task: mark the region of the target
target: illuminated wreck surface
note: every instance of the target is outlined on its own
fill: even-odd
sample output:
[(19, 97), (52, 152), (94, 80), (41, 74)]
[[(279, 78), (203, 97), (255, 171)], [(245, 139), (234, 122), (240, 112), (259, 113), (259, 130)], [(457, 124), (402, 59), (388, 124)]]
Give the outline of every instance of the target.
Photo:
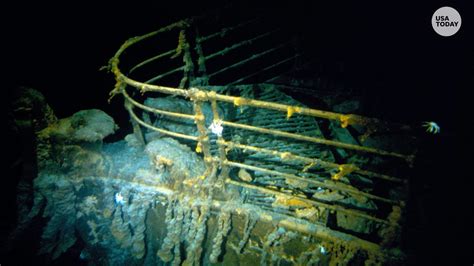
[(40, 92), (25, 88), (15, 103), (17, 128), (32, 128), (35, 133), (38, 174), (34, 181), (22, 180), (18, 186), (18, 225), (9, 238), (15, 241), (34, 227), (41, 231), (38, 254), (52, 263), (70, 256), (87, 265), (354, 265), (403, 264), (406, 256), (401, 246), (401, 232), (404, 226), (408, 187), (417, 146), (413, 126), (357, 115), (360, 102), (346, 97), (320, 96), (327, 109), (316, 109), (292, 94), (299, 95), (308, 87), (319, 86), (321, 81), (297, 76), (304, 76), (312, 63), (306, 61), (293, 34), (261, 17), (224, 16), (213, 13), (176, 22), (154, 32), (127, 40), (110, 61), (107, 70), (117, 79), (110, 100), (124, 102), (133, 130), (120, 141), (104, 142), (105, 138), (114, 134), (118, 128), (112, 116), (98, 109), (81, 110), (69, 117), (57, 118)]

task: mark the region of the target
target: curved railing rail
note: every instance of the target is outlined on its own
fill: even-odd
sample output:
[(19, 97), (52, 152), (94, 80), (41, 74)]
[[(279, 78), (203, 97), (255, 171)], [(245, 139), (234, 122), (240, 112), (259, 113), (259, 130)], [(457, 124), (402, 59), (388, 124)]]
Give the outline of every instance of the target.
[[(198, 86), (187, 89), (150, 84), (160, 78), (156, 78), (143, 82), (132, 79), (122, 72), (120, 68), (120, 58), (129, 47), (164, 32), (179, 30), (181, 36), (194, 23), (196, 19), (188, 19), (177, 22), (153, 32), (127, 40), (119, 49), (109, 62), (109, 70), (115, 75), (116, 83), (115, 87), (111, 92), (111, 98), (117, 94), (121, 94), (125, 100), (125, 106), (135, 124), (134, 131), (143, 141), (143, 135), (139, 126), (176, 138), (180, 138), (196, 142), (195, 151), (203, 154), (208, 174), (217, 164), (221, 171), (215, 183), (222, 185), (226, 184), (241, 187), (288, 200), (296, 200), (311, 206), (319, 207), (329, 210), (355, 216), (388, 226), (399, 227), (399, 221), (366, 212), (366, 211), (306, 198), (300, 195), (293, 195), (247, 182), (231, 179), (229, 175), (230, 169), (234, 167), (268, 174), (326, 189), (337, 191), (353, 196), (363, 197), (396, 207), (404, 207), (404, 201), (399, 199), (393, 199), (366, 192), (342, 182), (342, 177), (355, 173), (374, 179), (402, 186), (406, 185), (406, 179), (366, 170), (354, 164), (341, 164), (282, 151), (237, 143), (226, 139), (220, 134), (216, 134), (218, 155), (212, 155), (211, 150), (210, 133), (205, 123), (206, 117), (202, 110), (205, 102), (210, 103), (212, 110), (212, 117), (213, 125), (222, 129), (231, 128), (243, 130), (301, 141), (390, 158), (411, 164), (414, 158), (413, 154), (406, 154), (316, 137), (260, 127), (236, 122), (226, 121), (224, 117), (220, 117), (218, 112), (219, 104), (230, 104), (236, 107), (247, 107), (268, 109), (285, 114), (288, 120), (296, 115), (313, 117), (335, 121), (343, 128), (353, 125), (363, 125), (367, 130), (367, 135), (379, 128), (391, 127), (389, 123), (375, 118), (370, 118), (353, 114), (344, 114), (308, 108), (247, 98), (225, 95), (203, 89)], [(280, 157), (282, 162), (298, 162), (299, 167), (296, 171), (304, 172), (315, 168), (331, 171), (331, 179), (326, 182), (283, 172), (229, 160), (227, 156), (227, 150), (236, 149)], [(127, 92), (128, 86), (142, 94), (153, 92), (184, 97), (193, 103), (194, 109), (194, 114), (187, 114), (154, 108), (145, 105), (136, 100)], [(195, 122), (196, 126), (197, 136), (170, 131), (150, 124), (141, 119), (134, 109), (174, 118), (184, 119)], [(181, 51), (184, 47), (178, 47), (143, 61), (132, 67), (128, 73), (134, 72), (148, 63), (177, 54), (183, 58), (185, 66), (173, 71), (185, 70), (192, 62), (189, 53)], [(198, 37), (197, 49), (202, 42), (217, 37), (219, 32), (205, 37)], [(198, 54), (205, 58), (197, 63), (202, 68), (204, 59), (219, 56), (219, 52), (204, 57), (201, 50)], [(189, 43), (184, 43), (180, 36), (179, 46), (185, 46), (184, 50), (189, 50)], [(246, 25), (251, 22), (236, 25), (231, 30), (242, 25)], [(372, 249), (374, 244), (366, 244)], [(226, 49), (235, 49), (236, 45)]]

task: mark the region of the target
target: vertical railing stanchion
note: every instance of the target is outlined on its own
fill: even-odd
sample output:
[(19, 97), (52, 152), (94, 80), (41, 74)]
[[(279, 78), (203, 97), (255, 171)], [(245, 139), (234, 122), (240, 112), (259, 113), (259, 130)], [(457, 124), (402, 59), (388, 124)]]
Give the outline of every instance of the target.
[(205, 93), (196, 89), (188, 90), (190, 98), (193, 102), (194, 111), (195, 115), (195, 121), (198, 131), (199, 136), (199, 140), (196, 149), (198, 153), (202, 152), (204, 155), (204, 160), (206, 167), (206, 173), (210, 173), (212, 168), (212, 155), (210, 151), (210, 147), (209, 138), (206, 127), (205, 122), (205, 116), (202, 110), (202, 102), (205, 97)]
[[(219, 160), (221, 171), (218, 177), (218, 180), (217, 185), (223, 187), (224, 185), (225, 180), (229, 177), (229, 172), (230, 170), (227, 164), (226, 165), (227, 160), (226, 153), (226, 146), (222, 143), (225, 143), (225, 141), (221, 134), (217, 134), (218, 139), (217, 143), (219, 152)], [(211, 105), (213, 113), (213, 123), (221, 126), (222, 122), (219, 116), (217, 105), (216, 98), (215, 99), (216, 92), (212, 91), (208, 93), (209, 100), (211, 101)]]
[[(130, 114), (130, 121), (132, 124), (133, 132), (135, 137), (142, 147), (144, 148), (146, 144), (143, 133), (139, 124), (136, 122)], [(133, 107), (133, 105), (129, 100), (125, 99), (124, 103), (126, 111), (127, 110), (131, 110)]]

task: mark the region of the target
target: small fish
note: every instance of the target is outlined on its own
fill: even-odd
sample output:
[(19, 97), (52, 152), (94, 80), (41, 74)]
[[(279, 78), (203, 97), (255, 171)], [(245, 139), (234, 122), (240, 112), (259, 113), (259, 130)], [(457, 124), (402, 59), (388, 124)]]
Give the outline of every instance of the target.
[(436, 134), (440, 133), (440, 127), (436, 122), (432, 121), (425, 121), (427, 122), (423, 122), (422, 127), (424, 127), (426, 128), (426, 132), (434, 134)]
[(240, 179), (246, 182), (251, 182), (253, 180), (251, 175), (244, 169), (240, 169), (238, 173), (238, 175), (239, 179)]

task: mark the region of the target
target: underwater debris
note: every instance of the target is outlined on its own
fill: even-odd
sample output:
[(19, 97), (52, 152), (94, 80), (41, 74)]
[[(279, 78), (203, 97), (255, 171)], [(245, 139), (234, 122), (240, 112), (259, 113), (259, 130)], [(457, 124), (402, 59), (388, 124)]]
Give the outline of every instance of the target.
[[(91, 251), (94, 246), (107, 246), (104, 261), (138, 263), (143, 261), (152, 262), (169, 262), (174, 265), (197, 265), (207, 262), (218, 262), (221, 257), (224, 262), (229, 256), (227, 247), (235, 247), (236, 256), (248, 256), (252, 254), (259, 254), (261, 262), (297, 261), (299, 254), (289, 256), (284, 246), (299, 234), (280, 227), (276, 231), (263, 233), (261, 228), (256, 229), (257, 221), (262, 221), (262, 217), (253, 212), (233, 212), (233, 208), (225, 205), (214, 205), (213, 201), (200, 195), (211, 195), (202, 181), (213, 174), (206, 170), (204, 160), (192, 151), (190, 147), (170, 138), (156, 138), (146, 145), (144, 154), (138, 149), (129, 149), (126, 143), (109, 145), (93, 148), (100, 158), (111, 157), (106, 160), (111, 172), (118, 176), (117, 180), (112, 178), (99, 168), (95, 168), (92, 177), (84, 177), (79, 170), (83, 167), (89, 167), (88, 161), (78, 160), (75, 166), (77, 170), (74, 175), (75, 191), (93, 190), (95, 193), (82, 194), (77, 200), (75, 220), (71, 224), (87, 232), (82, 236), (88, 243), (83, 251), (93, 257), (97, 256)], [(298, 197), (262, 194), (258, 199), (262, 208), (269, 206), (274, 212), (289, 215), (310, 222), (319, 222), (324, 208), (316, 207)], [(356, 197), (328, 189), (318, 189), (296, 179), (282, 178), (274, 184), (276, 190), (292, 193), (297, 189), (304, 191), (314, 190), (313, 194), (330, 201), (337, 202), (327, 194), (332, 193), (341, 199), (352, 199)], [(158, 221), (166, 230), (153, 230), (154, 225), (147, 218), (162, 211), (163, 221)], [(240, 169), (236, 176), (241, 180), (253, 183), (262, 177), (255, 178), (244, 169)], [(361, 231), (356, 227), (343, 225), (353, 223), (354, 219), (346, 221), (336, 212), (339, 226), (355, 231)], [(237, 239), (231, 232), (236, 228), (243, 229), (242, 237)], [(207, 228), (211, 222), (217, 225), (216, 233), (212, 236)], [(60, 254), (70, 247), (66, 242), (55, 254)], [(255, 234), (262, 235), (263, 243), (252, 239)], [(236, 213), (236, 226), (231, 226), (231, 217)], [(367, 204), (367, 199), (353, 199), (361, 204)], [(142, 158), (134, 160), (140, 163), (135, 166), (128, 158)], [(264, 219), (273, 220), (272, 215), (266, 214)], [(108, 150), (107, 156), (102, 155), (104, 146)], [(314, 255), (307, 261), (318, 261)], [(80, 146), (67, 149), (80, 151)], [(212, 246), (207, 253), (204, 245)], [(61, 176), (69, 181), (73, 176)], [(214, 209), (218, 209), (218, 215), (213, 215)], [(228, 198), (220, 196), (220, 199), (228, 200), (233, 197)], [(214, 164), (214, 175), (218, 164)], [(180, 184), (191, 184), (188, 186), (180, 186)], [(268, 226), (265, 221), (261, 226)], [(300, 197), (306, 198), (303, 192)], [(231, 204), (234, 200), (226, 201)], [(48, 249), (46, 253), (54, 251)]]
[[(392, 198), (391, 189), (405, 190), (406, 180), (363, 169), (383, 169), (387, 164), (394, 175), (405, 165), (395, 160), (407, 158), (409, 153), (378, 149), (373, 137), (361, 145), (352, 131), (352, 126), (363, 137), (373, 134), (372, 125), (381, 121), (354, 115), (313, 109), (302, 104), (285, 93), (282, 86), (270, 83), (272, 76), (258, 84), (240, 84), (249, 77), (258, 78), (255, 72), (228, 82), (229, 86), (212, 86), (215, 76), (224, 70), (230, 70), (283, 47), (272, 42), (270, 49), (212, 73), (204, 73), (209, 59), (225, 55), (234, 48), (257, 44), (257, 39), (240, 40), (229, 48), (205, 56), (202, 46), (214, 36), (232, 36), (232, 30), (227, 28), (208, 36), (200, 36), (193, 18), (127, 41), (110, 61), (110, 69), (118, 81), (111, 95), (122, 94), (133, 124), (134, 133), (115, 143), (103, 143), (103, 139), (117, 129), (112, 118), (99, 110), (86, 110), (59, 121), (52, 119), (39, 134), (40, 175), (35, 181), (34, 205), (27, 217), (30, 221), (40, 213), (48, 220), (43, 232), (44, 252), (55, 258), (66, 252), (81, 238), (81, 258), (98, 264), (137, 265), (204, 265), (239, 261), (242, 265), (263, 264), (351, 264), (353, 260), (358, 264), (384, 261), (384, 246), (398, 246), (397, 235), (403, 212), (396, 205), (403, 200), (401, 193)], [(129, 46), (171, 30), (179, 32), (178, 46), (129, 68), (135, 70), (159, 57), (163, 59), (182, 57), (184, 65), (169, 73), (184, 72), (178, 85), (162, 86), (159, 79), (168, 73), (161, 73), (151, 82), (135, 81), (119, 70), (119, 58)], [(347, 106), (335, 106), (333, 111), (358, 107), (358, 102)], [(199, 47), (196, 57), (191, 60), (190, 49)], [(385, 218), (385, 206), (392, 206), (392, 213)], [(197, 61), (200, 73), (193, 73), (193, 63)], [(292, 55), (280, 62), (292, 62), (296, 57)], [(139, 96), (145, 99), (143, 104), (131, 97)], [(261, 36), (270, 36), (275, 31), (266, 31)], [(273, 65), (258, 68), (266, 72)], [(167, 97), (153, 98), (162, 94), (171, 94)], [(382, 239), (380, 244), (372, 241), (378, 237)], [(354, 256), (360, 249), (362, 256)], [(126, 90), (136, 90), (128, 95)]]
[(250, 174), (244, 169), (240, 169), (238, 173), (238, 177), (243, 181), (247, 182), (251, 182), (253, 179), (251, 175), (252, 174)]
[(118, 128), (113, 119), (103, 111), (96, 109), (89, 109), (80, 111), (67, 118), (61, 119), (56, 123), (52, 124), (40, 132), (40, 136), (48, 136), (57, 141), (64, 142), (81, 143), (85, 142), (89, 143), (100, 142), (107, 136), (114, 133), (117, 128)]

